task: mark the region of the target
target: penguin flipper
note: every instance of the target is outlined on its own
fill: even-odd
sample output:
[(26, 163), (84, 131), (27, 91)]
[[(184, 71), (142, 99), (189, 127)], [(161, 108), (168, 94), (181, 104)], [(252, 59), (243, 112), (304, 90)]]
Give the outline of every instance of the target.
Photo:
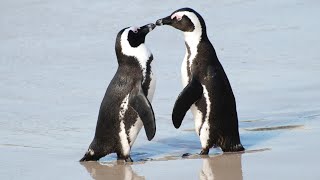
[(149, 141), (152, 140), (155, 134), (156, 130), (156, 126), (154, 114), (151, 104), (145, 95), (142, 90), (141, 84), (137, 87), (131, 92), (129, 102), (130, 105), (138, 114), (143, 123), (145, 129), (146, 135)]
[(192, 104), (193, 104), (202, 96), (203, 92), (203, 88), (200, 82), (194, 77), (193, 76), (190, 82), (183, 90), (179, 95), (175, 103), (172, 114), (172, 119), (174, 126), (174, 127), (178, 129), (181, 125), (183, 119), (187, 111), (188, 111)]

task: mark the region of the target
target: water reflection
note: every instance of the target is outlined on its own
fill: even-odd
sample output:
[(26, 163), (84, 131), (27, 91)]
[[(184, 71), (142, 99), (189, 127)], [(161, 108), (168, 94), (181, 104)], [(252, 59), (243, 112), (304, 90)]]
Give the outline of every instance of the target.
[(132, 169), (131, 165), (123, 164), (102, 164), (98, 162), (84, 162), (80, 164), (83, 165), (86, 169), (93, 179), (98, 180), (144, 180), (145, 178), (141, 176), (138, 176)]
[(200, 173), (199, 178), (201, 180), (242, 180), (243, 178), (242, 173), (241, 154), (224, 154), (210, 158), (207, 158), (203, 159), (203, 164), (202, 169)]

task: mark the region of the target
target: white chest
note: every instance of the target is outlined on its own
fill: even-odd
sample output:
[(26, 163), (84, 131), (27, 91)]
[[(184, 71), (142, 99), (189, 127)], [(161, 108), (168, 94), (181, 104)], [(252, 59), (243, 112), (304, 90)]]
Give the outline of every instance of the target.
[(191, 76), (192, 74), (192, 65), (194, 60), (198, 53), (198, 44), (200, 43), (201, 37), (201, 32), (199, 33), (200, 30), (197, 30), (193, 32), (185, 32), (184, 34), (186, 43), (189, 48), (189, 52), (187, 48), (186, 51), (184, 59), (181, 67), (182, 83), (184, 87), (187, 85), (191, 77), (189, 77), (188, 73), (189, 71)]
[(187, 50), (184, 58), (184, 59), (182, 63), (181, 70), (182, 83), (183, 87), (187, 86), (188, 82), (189, 82), (188, 69), (190, 69), (190, 67), (188, 65), (188, 61), (187, 56), (188, 58), (188, 54)]

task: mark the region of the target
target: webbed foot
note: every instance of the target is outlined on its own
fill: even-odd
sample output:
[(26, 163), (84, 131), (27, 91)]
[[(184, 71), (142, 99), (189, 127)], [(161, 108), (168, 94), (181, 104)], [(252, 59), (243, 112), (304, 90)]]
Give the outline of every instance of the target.
[(209, 148), (204, 148), (206, 149), (202, 149), (200, 153), (200, 155), (208, 155), (209, 151)]
[(133, 161), (130, 156), (131, 155), (125, 156), (119, 156), (118, 154), (117, 160), (124, 160), (126, 162), (133, 162)]

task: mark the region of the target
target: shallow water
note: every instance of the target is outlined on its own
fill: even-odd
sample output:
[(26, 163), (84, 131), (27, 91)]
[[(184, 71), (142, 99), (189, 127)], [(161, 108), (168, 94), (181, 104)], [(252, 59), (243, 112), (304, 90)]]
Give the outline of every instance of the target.
[[(205, 2), (175, 1), (162, 2), (128, 1), (120, 0), (115, 2), (75, 0), (68, 1), (2, 0), (0, 4), (0, 137), (0, 150), (3, 160), (0, 164), (0, 179), (143, 179), (209, 179), (213, 177), (217, 179), (319, 179), (318, 163), (320, 159), (317, 150), (320, 145), (317, 141), (320, 134), (320, 97), (319, 93), (320, 57), (319, 53), (320, 41), (320, 26), (318, 22), (320, 2), (313, 0), (302, 2), (297, 0), (271, 1), (253, 1), (233, 0), (226, 2)], [(157, 132), (153, 141), (148, 142), (142, 129), (132, 151), (132, 158), (137, 162), (132, 165), (117, 165), (114, 154), (102, 159), (103, 165), (96, 163), (87, 163), (81, 164), (77, 161), (82, 157), (93, 137), (99, 107), (106, 88), (117, 68), (114, 50), (114, 43), (117, 32), (123, 28), (132, 25), (143, 25), (165, 16), (177, 9), (186, 6), (192, 7), (202, 14), (207, 24), (208, 34), (227, 73), (236, 97), (242, 143), (248, 151), (243, 154), (222, 154), (219, 149), (211, 149), (210, 158), (195, 156), (200, 150), (199, 140), (193, 130), (193, 121), (189, 112), (179, 131), (173, 127), (170, 118), (174, 102), (182, 87), (180, 80), (180, 66), (185, 52), (182, 33), (168, 27), (158, 27), (147, 37), (146, 42), (154, 56), (158, 79), (153, 104), (157, 122)], [(192, 157), (182, 158), (183, 153), (191, 153)]]

